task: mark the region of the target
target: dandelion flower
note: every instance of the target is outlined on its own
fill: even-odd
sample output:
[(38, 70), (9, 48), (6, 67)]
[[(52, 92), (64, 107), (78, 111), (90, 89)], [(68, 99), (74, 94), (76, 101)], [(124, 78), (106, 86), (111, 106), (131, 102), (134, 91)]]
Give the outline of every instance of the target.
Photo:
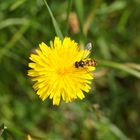
[(83, 93), (84, 92), (89, 92), (90, 88), (91, 80), (93, 79), (93, 75), (92, 73), (94, 69), (95, 71), (95, 67), (91, 66), (88, 66), (76, 68), (75, 66), (75, 62), (86, 58), (90, 51), (86, 50), (81, 50), (76, 42), (67, 37), (66, 36), (62, 42), (59, 38), (60, 37), (55, 37), (54, 42), (50, 41), (50, 46), (48, 46), (44, 43), (39, 44), (39, 49), (36, 50), (36, 54), (31, 54), (30, 59), (32, 62), (29, 63), (29, 67), (31, 68), (28, 72), (28, 74), (31, 78), (34, 83), (33, 87), (39, 96), (43, 101), (49, 97), (49, 98), (53, 100), (53, 105), (59, 105), (60, 103), (61, 98), (67, 103), (72, 101), (78, 98), (82, 99), (85, 97)]

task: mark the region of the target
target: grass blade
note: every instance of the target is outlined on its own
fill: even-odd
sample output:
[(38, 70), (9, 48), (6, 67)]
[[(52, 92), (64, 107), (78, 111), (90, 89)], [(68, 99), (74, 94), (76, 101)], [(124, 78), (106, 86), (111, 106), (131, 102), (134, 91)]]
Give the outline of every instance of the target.
[(114, 68), (119, 69), (128, 73), (140, 79), (140, 72), (137, 71), (129, 67), (124, 64), (122, 64), (110, 61), (101, 61), (101, 65), (110, 67)]
[(3, 21), (0, 22), (0, 29), (6, 28), (6, 27), (14, 25), (22, 25), (27, 23), (28, 21), (29, 23), (29, 20), (25, 18), (11, 18), (7, 19)]
[(16, 43), (16, 42), (20, 40), (23, 34), (27, 31), (31, 24), (29, 23), (31, 22), (28, 22), (20, 28), (12, 37), (5, 47), (1, 48), (0, 51), (0, 64), (3, 57), (4, 57), (7, 52), (8, 54), (8, 52)]
[(68, 3), (67, 14), (67, 18), (66, 23), (67, 21), (66, 26), (66, 34), (68, 34), (68, 30), (69, 20), (69, 16), (71, 9), (73, 0), (69, 0)]
[(83, 33), (83, 25), (84, 15), (84, 11), (83, 0), (75, 0), (75, 4), (78, 16), (80, 24), (80, 28), (82, 35)]
[(15, 1), (10, 8), (11, 12), (12, 11), (16, 9), (22, 5), (23, 5), (26, 0), (21, 0), (19, 1)]
[(54, 16), (53, 15), (53, 14), (46, 0), (43, 0), (47, 8), (53, 23), (53, 25), (55, 29), (56, 35), (59, 36), (62, 41), (63, 39), (63, 35), (60, 29)]

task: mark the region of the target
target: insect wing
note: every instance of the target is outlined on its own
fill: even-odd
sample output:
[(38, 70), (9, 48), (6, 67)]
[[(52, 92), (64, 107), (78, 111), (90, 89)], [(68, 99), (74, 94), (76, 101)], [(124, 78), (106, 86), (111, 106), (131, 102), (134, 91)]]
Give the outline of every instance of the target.
[(85, 54), (87, 58), (90, 54), (92, 49), (92, 43), (88, 43), (85, 48), (85, 50), (88, 50), (86, 52), (88, 53), (86, 54)]
[(86, 49), (89, 51), (91, 51), (92, 47), (92, 43), (88, 43), (86, 46)]

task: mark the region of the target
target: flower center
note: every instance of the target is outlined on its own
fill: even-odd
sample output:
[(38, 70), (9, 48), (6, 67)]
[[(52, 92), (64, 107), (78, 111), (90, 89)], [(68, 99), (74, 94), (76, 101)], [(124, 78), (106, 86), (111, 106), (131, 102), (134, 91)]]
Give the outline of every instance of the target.
[(62, 76), (63, 75), (67, 74), (69, 71), (69, 69), (67, 68), (61, 68), (57, 70), (57, 74)]

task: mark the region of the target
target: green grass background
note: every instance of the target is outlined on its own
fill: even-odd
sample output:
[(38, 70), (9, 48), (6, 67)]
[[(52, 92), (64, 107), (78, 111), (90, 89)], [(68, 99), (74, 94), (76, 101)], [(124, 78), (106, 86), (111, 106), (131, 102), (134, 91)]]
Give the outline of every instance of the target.
[[(32, 140), (89, 140), (139, 140), (140, 136), (140, 52), (140, 0), (80, 0), (48, 0), (49, 8), (45, 4), (43, 0), (10, 0), (4, 1), (0, 0), (0, 126), (0, 140), (27, 140), (27, 135), (31, 136)], [(67, 104), (62, 101), (59, 107), (52, 106), (52, 101), (48, 100), (42, 102), (35, 93), (32, 88), (32, 82), (27, 76), (29, 57), (30, 54), (42, 41), (48, 44), (56, 35), (61, 37), (65, 36), (69, 36), (73, 39), (82, 44), (86, 44), (88, 42), (92, 42), (94, 46), (91, 56), (97, 60), (98, 64), (93, 83), (91, 92), (87, 94), (85, 100), (76, 100), (75, 102)], [(76, 34), (71, 33), (68, 29), (68, 16), (70, 12), (76, 12), (78, 16), (80, 31)], [(4, 129), (3, 123), (8, 128)]]

